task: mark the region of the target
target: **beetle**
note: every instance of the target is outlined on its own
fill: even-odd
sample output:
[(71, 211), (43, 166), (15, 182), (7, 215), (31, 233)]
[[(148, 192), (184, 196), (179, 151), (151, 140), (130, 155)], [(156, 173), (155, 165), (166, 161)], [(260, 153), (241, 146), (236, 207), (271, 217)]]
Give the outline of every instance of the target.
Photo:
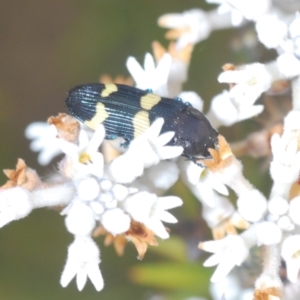
[(184, 150), (182, 155), (195, 162), (200, 159), (206, 159), (211, 158), (208, 148), (218, 148), (218, 133), (203, 114), (188, 103), (184, 103), (180, 98), (171, 99), (153, 94), (151, 90), (141, 90), (134, 87), (118, 84), (108, 84), (94, 83), (74, 87), (68, 92), (68, 96), (66, 100), (66, 105), (70, 114), (90, 128), (95, 129), (100, 122), (104, 125), (106, 132), (106, 139), (114, 139), (121, 136), (125, 141), (124, 147), (128, 146), (131, 141), (139, 136), (148, 129), (157, 118), (164, 118), (164, 123), (160, 133), (172, 131), (176, 134), (168, 144), (182, 146)]

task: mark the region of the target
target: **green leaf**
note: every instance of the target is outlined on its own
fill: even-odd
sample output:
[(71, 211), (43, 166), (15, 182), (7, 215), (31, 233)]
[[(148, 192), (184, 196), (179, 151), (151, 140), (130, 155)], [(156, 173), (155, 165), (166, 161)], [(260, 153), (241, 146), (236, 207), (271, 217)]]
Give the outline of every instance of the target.
[(172, 237), (166, 240), (160, 241), (158, 247), (150, 247), (147, 249), (153, 253), (154, 253), (179, 262), (183, 262), (187, 260), (187, 250), (185, 242), (179, 237), (172, 236)]
[(168, 290), (173, 291), (186, 291), (199, 294), (200, 295), (207, 295), (208, 293), (209, 279), (211, 275), (212, 271), (207, 269), (196, 263), (153, 263), (151, 264), (144, 264), (139, 266), (135, 266), (130, 269), (129, 274), (130, 279), (135, 283), (146, 286)]

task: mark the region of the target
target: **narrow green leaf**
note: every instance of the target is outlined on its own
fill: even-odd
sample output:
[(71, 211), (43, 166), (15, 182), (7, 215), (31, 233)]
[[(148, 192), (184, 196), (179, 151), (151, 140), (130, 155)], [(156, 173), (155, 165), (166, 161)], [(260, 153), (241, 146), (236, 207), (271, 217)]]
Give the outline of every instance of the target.
[(209, 279), (211, 275), (212, 271), (203, 267), (199, 264), (195, 263), (155, 263), (151, 264), (145, 264), (132, 267), (129, 272), (129, 277), (133, 282), (141, 285), (173, 291), (179, 290), (183, 290), (199, 294), (200, 295), (207, 294), (209, 283)]

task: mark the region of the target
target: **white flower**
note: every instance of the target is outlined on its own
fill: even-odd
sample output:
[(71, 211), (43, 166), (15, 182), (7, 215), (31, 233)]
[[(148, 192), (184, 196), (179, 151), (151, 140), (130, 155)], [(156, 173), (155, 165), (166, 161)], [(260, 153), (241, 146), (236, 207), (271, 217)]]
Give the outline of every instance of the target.
[(269, 212), (275, 216), (278, 216), (286, 214), (289, 208), (289, 204), (287, 200), (281, 197), (274, 197), (270, 199), (268, 203), (268, 208)]
[(235, 211), (233, 204), (227, 198), (220, 195), (214, 192), (213, 197), (214, 195), (214, 204), (216, 204), (212, 207), (205, 204), (203, 204), (202, 213), (203, 217), (207, 223), (210, 228), (214, 228), (215, 227), (225, 220), (233, 215)]
[(15, 188), (4, 189), (0, 189), (0, 228), (12, 221), (20, 219), (26, 216), (31, 212), (34, 207), (30, 194), (26, 189), (19, 187), (13, 187)]
[(40, 152), (38, 156), (38, 162), (42, 165), (46, 165), (50, 163), (52, 159), (61, 153), (61, 149), (58, 145), (57, 138), (57, 131), (55, 125), (50, 125), (46, 122), (34, 122), (27, 126), (25, 130), (25, 136), (33, 141), (30, 144), (30, 149), (35, 152)]
[(215, 196), (214, 191), (216, 191), (223, 195), (228, 195), (228, 191), (226, 187), (223, 183), (218, 173), (213, 173), (208, 169), (197, 165), (191, 161), (187, 161), (183, 159), (180, 159), (179, 162), (182, 177), (186, 184), (191, 190), (196, 197), (201, 201), (207, 205), (213, 207), (215, 206)]
[(236, 0), (227, 0), (230, 6), (231, 6), (240, 11), (246, 19), (253, 21), (255, 21), (265, 14), (268, 13), (271, 7), (271, 1), (269, 0), (242, 0), (244, 1)]
[(230, 90), (230, 96), (237, 101), (236, 106), (240, 106), (248, 107), (252, 105), (258, 98), (262, 93), (269, 89), (273, 80), (275, 75), (271, 73), (273, 65), (266, 65), (258, 63), (254, 63), (249, 65), (244, 66), (244, 69), (236, 70), (231, 70), (223, 72), (219, 75), (218, 80), (221, 83), (233, 83), (237, 84)]
[(191, 9), (193, 10), (186, 11), (182, 13), (178, 13), (166, 14), (162, 16), (158, 19), (158, 23), (160, 27), (170, 28), (174, 29), (178, 31), (180, 35), (177, 41), (177, 45), (178, 49), (182, 49), (189, 44), (195, 44), (205, 39), (210, 35), (211, 29), (210, 23), (206, 13), (199, 9)]
[[(291, 140), (287, 143), (284, 137), (280, 137), (278, 134), (274, 134), (271, 139), (271, 144), (273, 156), (273, 160), (270, 167), (270, 173), (274, 181), (274, 183), (278, 182), (287, 185), (287, 188), (298, 179), (299, 175), (300, 165), (300, 153), (298, 150), (298, 140), (295, 138)], [(282, 193), (285, 191), (283, 189)]]
[(85, 174), (91, 174), (96, 176), (101, 177), (103, 173), (103, 158), (102, 154), (97, 151), (104, 138), (105, 134), (104, 126), (101, 123), (96, 129), (91, 139), (89, 140), (87, 132), (81, 128), (79, 135), (79, 146), (59, 138), (59, 145), (64, 153), (71, 159), (74, 166), (74, 172), (76, 173), (70, 175), (70, 177), (74, 176), (82, 176)]
[(282, 245), (282, 250), (281, 254), (286, 263), (287, 269), (287, 275), (288, 279), (292, 282), (296, 282), (298, 279), (298, 275), (300, 267), (300, 235), (292, 235), (294, 236), (290, 236), (285, 239)]
[(203, 101), (200, 96), (196, 93), (191, 91), (183, 91), (177, 96), (180, 98), (186, 103), (186, 102), (190, 103), (193, 107), (200, 111), (204, 110), (203, 109)]
[(162, 189), (166, 190), (167, 189), (174, 185), (178, 179), (179, 175), (179, 170), (177, 165), (176, 162), (164, 160), (165, 161), (162, 161), (157, 165), (147, 169), (146, 174), (144, 175), (146, 175), (148, 179), (148, 183), (152, 182), (152, 183), (155, 188)]
[[(108, 209), (108, 210), (116, 208), (118, 206), (118, 202), (123, 200), (127, 197), (129, 193), (131, 193), (130, 189), (129, 189), (124, 186), (118, 184), (114, 184), (106, 179), (104, 179), (99, 182), (99, 185), (101, 190), (98, 197), (94, 200), (88, 203), (90, 204), (90, 205), (94, 203), (99, 203), (104, 209)], [(108, 183), (112, 184), (109, 188)]]
[(93, 211), (86, 202), (82, 201), (77, 197), (73, 202), (60, 213), (63, 214), (67, 214), (65, 221), (66, 226), (69, 232), (75, 235), (82, 236), (86, 236), (90, 235), (96, 224)]
[(296, 16), (294, 21), (290, 24), (289, 28), (289, 32), (291, 40), (289, 41), (287, 41), (287, 45), (290, 42), (291, 43), (293, 48), (292, 50), (295, 56), (299, 59), (300, 57), (300, 31), (299, 29), (300, 17), (299, 13), (296, 13)]
[(289, 27), (289, 34), (292, 39), (297, 37), (300, 36), (300, 16), (299, 12), (297, 12), (295, 18), (291, 23)]
[(168, 96), (167, 86), (167, 82), (172, 62), (172, 58), (169, 54), (165, 54), (156, 66), (152, 55), (148, 53), (145, 55), (144, 66), (144, 70), (140, 65), (134, 57), (129, 57), (127, 60), (126, 65), (129, 72), (133, 78), (136, 83), (136, 87), (140, 89), (151, 89), (155, 93), (161, 96)]
[(289, 216), (295, 224), (300, 225), (300, 213), (299, 215), (300, 209), (300, 196), (294, 198), (290, 201), (289, 210)]
[(98, 182), (97, 182), (95, 178), (91, 177), (84, 179), (79, 182), (77, 187), (77, 191), (79, 198), (85, 201), (89, 201), (94, 199), (99, 195), (100, 191), (100, 187)]
[(105, 207), (104, 207), (103, 203), (102, 203), (99, 201), (90, 201), (89, 203), (89, 207), (91, 208), (94, 213), (94, 217), (97, 221), (98, 220), (100, 219), (100, 215), (105, 211)]
[(279, 46), (283, 42), (287, 35), (287, 31), (288, 29), (286, 24), (282, 21), (275, 15), (266, 14), (257, 21), (256, 26), (256, 32), (257, 30), (259, 40), (268, 48), (275, 48)]
[(226, 126), (230, 126), (234, 124), (243, 120), (251, 118), (261, 113), (264, 109), (263, 105), (252, 105), (252, 103), (246, 104), (248, 103), (239, 103), (237, 99), (235, 99), (231, 93), (227, 91), (224, 91), (220, 94), (219, 94), (212, 99), (209, 112), (208, 111), (207, 117), (210, 121), (214, 127), (218, 127), (222, 125)]
[(277, 224), (280, 229), (284, 231), (289, 232), (293, 231), (295, 229), (295, 225), (292, 221), (290, 217), (286, 215), (285, 215), (283, 216), (282, 216), (278, 219)]
[[(205, 174), (208, 175), (209, 171), (204, 167), (202, 167), (196, 164), (191, 161), (189, 161), (184, 158), (180, 158), (179, 160), (179, 164), (181, 171), (181, 173), (183, 176), (184, 181), (193, 185), (195, 185), (199, 182), (200, 178), (200, 176)], [(202, 176), (202, 178), (206, 178), (208, 176)]]
[(219, 6), (217, 10), (219, 14), (223, 14), (230, 13), (231, 15), (231, 22), (233, 26), (237, 26), (241, 25), (244, 19), (244, 17), (242, 13), (231, 5), (225, 0), (206, 0), (207, 3), (215, 4), (219, 4)]
[(129, 147), (127, 152), (116, 158), (107, 166), (107, 170), (110, 177), (115, 181), (121, 183), (129, 183), (133, 181), (138, 177), (142, 175), (144, 170), (144, 165), (142, 157), (143, 153), (139, 151), (139, 147), (132, 141)]
[(70, 246), (68, 250), (68, 256), (66, 264), (62, 274), (60, 282), (63, 287), (66, 287), (75, 276), (78, 289), (80, 292), (84, 287), (88, 277), (90, 278), (97, 291), (101, 291), (104, 285), (103, 279), (98, 265), (101, 262), (99, 257), (100, 253), (98, 248), (94, 241), (90, 238), (84, 238), (76, 237), (74, 241)]
[[(191, 45), (187, 45), (184, 49), (177, 49), (175, 54), (172, 53), (174, 56), (172, 60), (172, 63), (168, 79), (168, 95), (165, 95), (169, 98), (176, 98), (181, 95), (183, 83), (187, 81), (188, 77), (188, 71), (189, 67), (190, 59), (189, 55), (191, 55)], [(190, 54), (187, 54), (188, 50), (189, 48)]]
[(131, 219), (130, 219), (129, 215), (125, 214), (120, 208), (115, 208), (107, 210), (101, 215), (100, 219), (102, 224), (106, 230), (114, 235), (120, 234), (126, 232), (130, 227), (130, 223)]
[(179, 170), (176, 161), (164, 160), (165, 161), (160, 161), (160, 163), (156, 165), (152, 166), (144, 171), (143, 175), (133, 182), (133, 186), (140, 190), (152, 192), (156, 192), (158, 194), (163, 191), (173, 186), (178, 179), (180, 171)]
[(158, 164), (162, 160), (178, 157), (183, 151), (183, 147), (179, 146), (169, 146), (165, 145), (174, 137), (174, 132), (168, 132), (160, 134), (164, 121), (161, 117), (152, 124), (150, 128), (139, 137), (133, 140), (130, 144), (128, 151), (112, 161), (108, 168), (109, 173), (114, 179), (116, 181), (120, 183), (128, 183), (132, 181), (143, 174), (143, 169)]
[(231, 17), (233, 26), (239, 26), (242, 22), (244, 17), (249, 20), (254, 21), (258, 20), (262, 16), (269, 11), (271, 4), (270, 0), (242, 0), (244, 1), (236, 0), (206, 0), (206, 2), (211, 3), (220, 4), (218, 11), (220, 14), (224, 13), (231, 12), (232, 16)]
[(128, 214), (124, 213), (122, 209), (118, 207), (119, 202), (122, 202), (130, 193), (129, 189), (119, 184), (114, 184), (110, 181), (106, 179), (97, 180), (93, 177), (87, 177), (80, 180), (76, 180), (77, 190), (77, 196), (60, 214), (67, 215), (65, 220), (68, 231), (77, 236), (89, 236), (96, 225), (96, 221), (100, 221), (106, 230), (114, 235), (126, 232), (130, 226), (130, 218)]
[(147, 192), (139, 192), (126, 199), (124, 204), (124, 208), (131, 216), (135, 220), (144, 224), (148, 228), (152, 230), (155, 234), (163, 239), (170, 237), (164, 226), (162, 221), (170, 223), (176, 223), (177, 221), (175, 217), (165, 210), (182, 205), (183, 201), (179, 198), (174, 196), (161, 197), (157, 197), (155, 194), (151, 194)]
[(116, 184), (112, 186), (111, 191), (113, 192), (114, 198), (118, 200), (118, 201), (122, 201), (128, 196), (129, 192), (128, 188), (125, 186), (120, 184)]
[[(144, 147), (145, 151), (148, 147), (143, 139), (144, 138), (149, 144), (156, 154), (160, 160), (168, 159), (177, 157), (181, 155), (183, 151), (183, 147), (179, 146), (166, 146), (171, 141), (174, 136), (175, 132), (168, 132), (160, 134), (164, 121), (161, 117), (153, 123), (150, 128), (146, 133), (139, 141)], [(146, 167), (155, 164), (150, 160), (145, 160), (144, 158), (144, 163)], [(148, 154), (146, 150), (147, 155), (144, 153), (145, 159)]]
[(248, 256), (249, 250), (245, 242), (241, 236), (233, 235), (227, 235), (224, 239), (215, 241), (208, 241), (200, 244), (200, 248), (208, 252), (215, 253), (203, 263), (205, 267), (208, 267), (218, 265), (218, 266), (211, 278), (211, 282), (218, 282), (228, 274), (236, 265), (240, 266)]
[(237, 201), (238, 211), (243, 218), (247, 221), (252, 222), (256, 222), (262, 219), (267, 209), (267, 203), (266, 199), (263, 194), (259, 191), (255, 189), (252, 190), (247, 192), (245, 192), (241, 195), (239, 197)]
[(288, 78), (292, 78), (299, 75), (300, 73), (300, 63), (299, 59), (294, 56), (294, 54), (290, 53), (283, 53), (285, 54), (281, 54), (277, 59), (277, 61), (278, 69), (284, 77)]
[(257, 235), (257, 244), (258, 246), (263, 245), (268, 245), (275, 244), (279, 243), (282, 237), (282, 233), (280, 229), (275, 223), (266, 221), (264, 222), (258, 223), (256, 227)]
[(213, 300), (220, 300), (223, 294), (225, 300), (253, 300), (253, 294), (254, 290), (253, 288), (249, 288), (245, 289), (239, 280), (238, 276), (234, 275), (227, 275), (222, 281), (215, 283), (211, 283), (210, 287), (210, 291), (213, 298)]

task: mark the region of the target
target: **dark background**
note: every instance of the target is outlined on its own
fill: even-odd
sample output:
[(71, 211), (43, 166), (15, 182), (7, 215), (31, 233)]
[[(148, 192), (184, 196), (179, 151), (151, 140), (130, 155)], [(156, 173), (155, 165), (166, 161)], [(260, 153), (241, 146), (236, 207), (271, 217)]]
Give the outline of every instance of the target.
[[(67, 91), (74, 85), (98, 81), (100, 75), (106, 73), (115, 76), (119, 74), (129, 75), (125, 67), (127, 56), (133, 56), (143, 63), (145, 52), (151, 52), (151, 42), (158, 39), (165, 47), (169, 43), (163, 38), (165, 30), (158, 27), (156, 21), (162, 14), (202, 7), (206, 10), (209, 6), (203, 1), (183, 0), (156, 0), (148, 1), (130, 0), (120, 1), (88, 0), (84, 1), (74, 0), (28, 0), (24, 1), (8, 0), (0, 0), (0, 125), (0, 168), (14, 168), (18, 157), (22, 158), (42, 176), (53, 170), (53, 166), (41, 168), (36, 161), (36, 154), (29, 151), (29, 143), (24, 136), (24, 130), (28, 124), (34, 121), (44, 121), (50, 116), (65, 111), (64, 100)], [(137, 255), (131, 244), (126, 250), (125, 257), (121, 258), (117, 257), (112, 247), (105, 248), (101, 240), (98, 240), (102, 255), (101, 269), (106, 285), (103, 291), (98, 294), (89, 282), (82, 293), (78, 292), (74, 281), (64, 290), (59, 284), (60, 275), (63, 269), (67, 252), (67, 248), (73, 237), (66, 231), (63, 218), (55, 211), (44, 209), (33, 212), (29, 217), (10, 224), (0, 230), (0, 299), (44, 299), (145, 299), (156, 292), (154, 288), (134, 285), (128, 280), (128, 268), (134, 264), (142, 264), (135, 259)], [(216, 81), (223, 64), (230, 61), (237, 63), (260, 59), (263, 55), (259, 50), (255, 52), (236, 46), (247, 27), (237, 31), (227, 30), (213, 33), (209, 39), (195, 46), (188, 79), (184, 90), (193, 90), (199, 93), (206, 102), (206, 109), (211, 98), (225, 88)], [(149, 262), (156, 258), (154, 254), (149, 253), (142, 262)], [(245, 129), (233, 128), (233, 140), (235, 134)], [(0, 174), (1, 183), (5, 183), (5, 176)], [(261, 178), (256, 174), (256, 181), (261, 183)], [(256, 128), (251, 122), (247, 128)]]

